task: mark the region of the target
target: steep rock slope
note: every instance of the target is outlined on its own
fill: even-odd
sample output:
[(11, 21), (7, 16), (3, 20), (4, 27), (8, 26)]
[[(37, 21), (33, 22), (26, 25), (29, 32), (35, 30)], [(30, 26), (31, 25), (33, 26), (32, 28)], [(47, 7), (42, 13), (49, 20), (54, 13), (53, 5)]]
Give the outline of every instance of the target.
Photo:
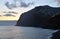
[[(36, 7), (33, 9), (29, 11), (22, 14), (17, 22), (16, 26), (25, 26), (38, 27), (46, 28), (51, 29), (59, 29), (60, 28), (58, 24), (57, 23), (59, 23), (60, 22), (60, 21), (58, 20), (59, 22), (57, 22), (56, 25), (54, 24), (53, 23), (52, 19), (56, 19), (54, 22), (55, 22), (58, 18), (59, 20), (60, 19), (60, 7), (51, 7), (47, 5), (43, 6), (40, 6)], [(59, 18), (58, 16), (59, 14)], [(50, 21), (51, 21), (51, 22), (50, 23)]]

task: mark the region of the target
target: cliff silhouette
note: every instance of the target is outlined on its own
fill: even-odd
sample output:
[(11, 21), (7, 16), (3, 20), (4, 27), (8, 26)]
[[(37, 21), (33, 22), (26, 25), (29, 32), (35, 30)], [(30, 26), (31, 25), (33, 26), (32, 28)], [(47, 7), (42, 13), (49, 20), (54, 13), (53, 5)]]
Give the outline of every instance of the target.
[(17, 22), (16, 26), (26, 26), (35, 27), (39, 27), (49, 29), (60, 29), (60, 7), (53, 7), (46, 5), (44, 6), (38, 6), (31, 10), (27, 12), (25, 12), (22, 14), (21, 15), (18, 21)]

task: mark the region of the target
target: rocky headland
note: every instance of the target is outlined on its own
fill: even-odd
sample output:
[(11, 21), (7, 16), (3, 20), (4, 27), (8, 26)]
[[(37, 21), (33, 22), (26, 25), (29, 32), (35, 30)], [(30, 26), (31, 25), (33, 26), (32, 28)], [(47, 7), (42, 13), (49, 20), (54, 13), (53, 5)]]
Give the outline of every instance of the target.
[(16, 26), (22, 26), (35, 27), (39, 27), (49, 29), (60, 29), (60, 7), (52, 7), (50, 6), (47, 5), (43, 6), (38, 6), (31, 10), (27, 12), (25, 12), (22, 14), (21, 15), (18, 21), (17, 22)]

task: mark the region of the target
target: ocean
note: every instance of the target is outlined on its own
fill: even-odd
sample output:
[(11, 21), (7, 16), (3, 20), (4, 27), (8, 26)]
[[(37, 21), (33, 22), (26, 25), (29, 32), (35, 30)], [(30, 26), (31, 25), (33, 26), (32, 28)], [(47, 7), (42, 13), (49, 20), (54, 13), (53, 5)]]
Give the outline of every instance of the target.
[(0, 39), (50, 39), (52, 33), (58, 31), (56, 30), (52, 30), (39, 28), (29, 27), (24, 27), (12, 26), (0, 26)]
[(44, 29), (40, 28), (32, 27), (25, 27), (19, 26), (15, 26), (17, 21), (0, 21), (0, 39), (50, 39), (52, 33), (56, 32), (57, 30)]
[(12, 26), (16, 25), (17, 21), (13, 20), (15, 21), (0, 21), (0, 26)]

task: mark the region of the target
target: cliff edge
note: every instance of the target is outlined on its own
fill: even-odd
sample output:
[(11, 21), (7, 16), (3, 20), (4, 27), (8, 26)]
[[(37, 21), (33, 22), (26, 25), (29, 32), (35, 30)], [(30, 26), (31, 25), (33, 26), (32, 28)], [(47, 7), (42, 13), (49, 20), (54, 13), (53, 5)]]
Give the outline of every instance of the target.
[(27, 12), (25, 12), (22, 14), (21, 15), (18, 21), (17, 22), (16, 26), (26, 26), (35, 27), (39, 27), (51, 29), (60, 29), (60, 7), (51, 7), (47, 5), (43, 6), (40, 6), (36, 7), (33, 9)]

